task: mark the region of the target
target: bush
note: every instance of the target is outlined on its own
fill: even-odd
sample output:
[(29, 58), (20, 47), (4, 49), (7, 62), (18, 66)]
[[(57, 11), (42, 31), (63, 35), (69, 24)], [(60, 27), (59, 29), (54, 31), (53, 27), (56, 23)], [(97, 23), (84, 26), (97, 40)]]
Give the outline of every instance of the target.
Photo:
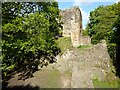
[(25, 18), (21, 17), (17, 17), (16, 19), (11, 22), (13, 23), (8, 23), (2, 26), (2, 31), (3, 29), (2, 36), (3, 37), (2, 44), (2, 64), (3, 78), (10, 75), (7, 75), (12, 71), (19, 69), (23, 69), (22, 70), (29, 68), (30, 69), (37, 69), (39, 62), (40, 58), (42, 57), (49, 58), (49, 59), (53, 57), (58, 49), (56, 42), (55, 44), (54, 32), (53, 33), (50, 29), (50, 25), (49, 18), (46, 18), (46, 14), (41, 12), (41, 13), (30, 14), (29, 16)]
[(88, 33), (88, 31), (86, 30), (82, 30), (82, 35), (85, 36), (89, 36)]

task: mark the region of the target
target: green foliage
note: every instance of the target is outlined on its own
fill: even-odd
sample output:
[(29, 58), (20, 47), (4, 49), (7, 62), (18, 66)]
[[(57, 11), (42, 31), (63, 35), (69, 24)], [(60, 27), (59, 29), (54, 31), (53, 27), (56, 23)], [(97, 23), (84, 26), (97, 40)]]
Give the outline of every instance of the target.
[(61, 52), (62, 53), (68, 49), (71, 49), (72, 47), (71, 38), (69, 37), (62, 37), (57, 40), (57, 41), (59, 48), (60, 46)]
[[(112, 5), (104, 6), (100, 6), (93, 11), (90, 12), (90, 21), (87, 26), (86, 30), (87, 30), (89, 35), (91, 38), (91, 42), (92, 44), (96, 44), (100, 42), (100, 40), (105, 39), (107, 43), (107, 46), (109, 54), (113, 61), (113, 64), (118, 66), (115, 67), (118, 68), (120, 64), (118, 60), (117, 60), (119, 56), (118, 53), (119, 55), (120, 50), (118, 49), (120, 45), (120, 38), (119, 40), (120, 36), (120, 2), (119, 2), (117, 3), (116, 3)], [(117, 72), (119, 72), (118, 70)]]
[(119, 88), (120, 86), (120, 82), (117, 80), (106, 82), (108, 81), (99, 81), (97, 78), (93, 80), (93, 84), (95, 88)]
[[(48, 59), (51, 60), (57, 53), (55, 52), (59, 49), (55, 41), (55, 35), (58, 34), (58, 33), (60, 29), (60, 23), (58, 23), (59, 19), (59, 11), (57, 2), (49, 3), (51, 2), (42, 2), (38, 3), (36, 2), (39, 8), (42, 4), (43, 5), (43, 9), (39, 10), (38, 12), (31, 9), (34, 7), (30, 5), (34, 5), (36, 3), (22, 3), (26, 6), (25, 7), (21, 9), (23, 10), (25, 9), (26, 11), (25, 13), (21, 12), (25, 15), (24, 16), (20, 16), (20, 14), (22, 13), (18, 12), (17, 13), (14, 19), (13, 19), (9, 22), (6, 21), (9, 17), (5, 16), (6, 17), (2, 19), (5, 20), (5, 22), (2, 26), (2, 44), (1, 42), (2, 48), (2, 64), (3, 78), (10, 75), (8, 74), (12, 72), (12, 71), (21, 69), (22, 70), (27, 69), (27, 68), (36, 70), (38, 66), (38, 64), (40, 64), (39, 60), (43, 57)], [(2, 7), (4, 15), (6, 15), (6, 9), (4, 8), (7, 8), (7, 11), (11, 11), (13, 9), (14, 5), (14, 4), (19, 7), (20, 7), (19, 4), (13, 3), (8, 3), (2, 4), (6, 6), (4, 7), (5, 6)], [(12, 8), (9, 9), (6, 5), (6, 4), (11, 6)], [(30, 12), (26, 12), (28, 7), (31, 11)], [(21, 10), (20, 8), (20, 10), (16, 8), (19, 12)], [(14, 17), (10, 14), (8, 14), (12, 17)], [(34, 9), (36, 7), (35, 5)], [(20, 4), (22, 4), (21, 2)], [(34, 69), (33, 67), (34, 65)], [(45, 5), (47, 6), (44, 6)], [(26, 15), (27, 14), (27, 17)]]
[(2, 2), (2, 24), (5, 24), (10, 22), (14, 19), (19, 16), (24, 16), (30, 14), (28, 13), (33, 13), (37, 10), (35, 10), (36, 6), (35, 8), (35, 3), (29, 2)]
[(114, 5), (104, 6), (100, 6), (94, 10), (95, 11), (90, 12), (90, 21), (87, 26), (87, 28), (86, 28), (88, 32), (91, 37), (93, 42), (91, 43), (95, 44), (101, 40), (102, 39), (106, 39), (109, 43), (112, 38), (110, 37), (113, 37), (114, 33), (114, 29), (113, 31), (114, 26), (113, 26), (115, 22), (117, 19), (118, 14), (116, 14), (116, 11), (118, 4), (112, 4)]
[(82, 30), (82, 35), (84, 36), (88, 36), (89, 35), (87, 30)]

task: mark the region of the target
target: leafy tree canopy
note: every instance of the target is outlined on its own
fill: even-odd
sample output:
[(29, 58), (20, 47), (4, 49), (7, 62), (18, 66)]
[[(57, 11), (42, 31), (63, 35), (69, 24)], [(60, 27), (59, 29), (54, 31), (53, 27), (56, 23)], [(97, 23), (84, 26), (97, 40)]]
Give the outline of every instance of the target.
[(119, 77), (120, 75), (120, 67), (120, 63), (118, 58), (120, 57), (119, 52), (120, 54), (120, 48), (119, 50), (120, 46), (120, 2), (119, 2), (117, 3), (116, 3), (112, 5), (104, 6), (100, 6), (93, 11), (90, 12), (90, 19), (89, 17), (90, 22), (88, 24), (86, 30), (87, 28), (87, 32), (91, 38), (92, 44), (97, 44), (101, 39), (105, 39), (107, 43), (108, 52), (109, 52), (111, 58), (112, 58), (114, 66), (115, 65), (117, 73), (119, 73)]
[[(56, 43), (55, 42), (55, 35), (59, 34), (60, 26), (61, 26), (60, 20), (58, 5), (58, 3), (56, 2), (3, 2), (2, 5), (2, 14), (3, 12), (2, 19), (3, 23), (2, 28), (2, 61), (3, 63), (2, 64), (3, 78), (10, 75), (9, 74), (10, 72), (15, 70), (24, 69), (34, 70), (37, 69), (38, 65), (41, 64), (41, 65), (44, 64), (40, 62), (41, 57), (42, 58), (46, 58), (49, 61), (53, 60), (53, 57), (59, 52), (57, 52), (59, 49)], [(42, 59), (42, 61), (43, 63), (45, 59)]]

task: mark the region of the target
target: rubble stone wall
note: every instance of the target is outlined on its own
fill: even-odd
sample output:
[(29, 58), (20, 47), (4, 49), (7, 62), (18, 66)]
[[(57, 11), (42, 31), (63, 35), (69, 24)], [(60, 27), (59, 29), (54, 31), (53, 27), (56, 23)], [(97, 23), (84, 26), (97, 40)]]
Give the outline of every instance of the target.
[(72, 8), (64, 10), (63, 10), (59, 13), (62, 15), (63, 27), (63, 36), (66, 37), (71, 37), (71, 39), (73, 47), (78, 47), (80, 44), (80, 37), (82, 29), (82, 17), (80, 9), (77, 7), (72, 7)]

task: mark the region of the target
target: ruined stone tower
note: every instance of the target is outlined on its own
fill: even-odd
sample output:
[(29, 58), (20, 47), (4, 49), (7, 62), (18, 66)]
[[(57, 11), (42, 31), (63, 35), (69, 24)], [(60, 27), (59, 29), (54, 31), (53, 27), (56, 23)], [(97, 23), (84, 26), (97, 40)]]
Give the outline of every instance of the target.
[(62, 20), (64, 24), (63, 25), (63, 36), (66, 37), (71, 37), (71, 40), (73, 47), (78, 47), (80, 44), (80, 40), (82, 28), (82, 17), (81, 12), (79, 8), (80, 7), (72, 7), (72, 8), (64, 10), (63, 9), (60, 13), (62, 16)]

